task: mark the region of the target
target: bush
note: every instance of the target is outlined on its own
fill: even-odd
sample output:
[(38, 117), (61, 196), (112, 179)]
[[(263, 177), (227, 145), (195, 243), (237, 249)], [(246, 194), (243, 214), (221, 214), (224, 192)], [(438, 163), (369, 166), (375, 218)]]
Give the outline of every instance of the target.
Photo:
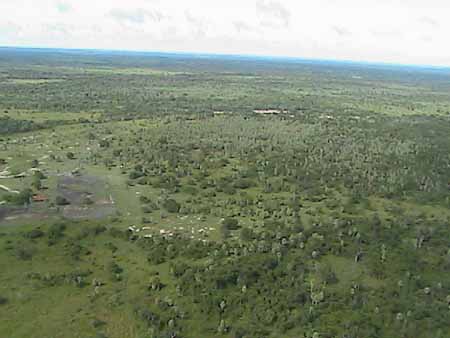
[(33, 255), (31, 249), (23, 247), (19, 247), (18, 249), (17, 247), (16, 254), (17, 258), (21, 260), (31, 260)]
[(109, 337), (105, 334), (101, 332), (98, 332), (94, 338), (107, 338)]
[(115, 275), (120, 274), (123, 272), (123, 268), (120, 267), (116, 262), (112, 261), (113, 262), (110, 262), (108, 266), (108, 270), (113, 274)]
[(254, 234), (252, 230), (253, 229), (247, 228), (243, 228), (240, 233), (240, 236), (243, 241), (249, 241), (253, 239), (254, 238)]
[(148, 196), (140, 195), (139, 199), (141, 203), (146, 204), (150, 202), (151, 202), (150, 198), (146, 197)]
[(196, 196), (198, 193), (198, 189), (192, 186), (186, 186), (181, 189), (183, 193), (188, 194), (194, 196)]
[(89, 197), (87, 196), (83, 198), (82, 203), (82, 204), (86, 205), (90, 205), (94, 204), (94, 201)]
[(105, 244), (105, 247), (109, 249), (114, 254), (118, 249), (118, 247), (113, 244), (114, 243), (109, 242)]
[(34, 177), (43, 180), (41, 179), (46, 179), (47, 177), (40, 171), (35, 171), (34, 173)]
[(97, 225), (93, 227), (93, 232), (95, 236), (96, 236), (107, 231), (107, 228), (103, 225)]
[(32, 195), (33, 194), (31, 189), (26, 189), (17, 194), (10, 194), (5, 197), (6, 201), (10, 203), (15, 205), (19, 205), (30, 204), (31, 199)]
[(144, 176), (142, 177), (137, 180), (137, 184), (142, 185), (147, 185), (149, 181), (147, 177)]
[(153, 208), (152, 210), (151, 206), (147, 205), (143, 205), (145, 206), (141, 206), (143, 207), (141, 208), (143, 213), (148, 214), (153, 212)]
[(6, 297), (0, 296), (0, 305), (4, 305), (8, 303), (8, 299)]
[(252, 186), (252, 182), (250, 180), (246, 179), (239, 179), (234, 183), (234, 187), (240, 189), (246, 189), (251, 187)]
[(236, 219), (231, 217), (227, 217), (222, 221), (222, 225), (228, 229), (231, 230), (237, 230), (239, 227), (239, 221)]
[(132, 180), (137, 179), (143, 176), (144, 175), (143, 173), (139, 171), (134, 170), (129, 173), (129, 178)]
[(113, 227), (109, 229), (109, 235), (114, 238), (119, 238), (126, 239), (127, 237), (127, 232)]
[(55, 204), (59, 206), (63, 206), (71, 204), (70, 203), (66, 198), (61, 196), (57, 196), (55, 200)]
[(164, 202), (163, 207), (170, 213), (178, 213), (180, 209), (180, 205), (173, 199), (169, 199)]
[(32, 183), (31, 184), (32, 187), (36, 190), (37, 190), (37, 191), (42, 189), (42, 184), (41, 179), (35, 176)]
[(236, 329), (235, 330), (233, 334), (233, 338), (244, 338), (246, 334), (246, 331), (242, 329), (238, 329), (240, 328)]
[(66, 228), (67, 227), (63, 224), (59, 223), (55, 224), (53, 224), (50, 228), (48, 232), (48, 244), (51, 245), (56, 244), (60, 238), (61, 239), (64, 235), (64, 232)]
[(101, 140), (99, 143), (99, 146), (102, 148), (108, 148), (110, 145), (109, 141), (104, 139), (105, 140)]
[(158, 265), (164, 263), (166, 260), (166, 250), (161, 247), (155, 246), (150, 250), (150, 251), (147, 257), (147, 261), (151, 264), (154, 265)]
[(91, 253), (87, 249), (80, 245), (72, 242), (72, 243), (68, 244), (70, 245), (67, 251), (72, 258), (73, 259), (77, 261), (80, 260), (80, 256), (83, 255), (85, 255)]
[(34, 229), (28, 232), (24, 235), (27, 238), (32, 239), (36, 239), (44, 236), (44, 232), (38, 229)]
[(324, 282), (329, 285), (338, 283), (338, 279), (335, 273), (331, 268), (331, 267), (327, 265), (324, 265), (319, 268), (319, 276), (322, 282)]
[(96, 328), (106, 325), (106, 322), (103, 321), (98, 319), (94, 319), (92, 322), (93, 327)]
[[(230, 185), (227, 185), (223, 186), (221, 190), (225, 193), (229, 195), (234, 195), (236, 193), (236, 189), (232, 186)], [(219, 190), (218, 190), (219, 192), (221, 191)]]
[(221, 225), (219, 230), (222, 237), (222, 239), (226, 239), (230, 237), (230, 232), (229, 228), (228, 228), (222, 224)]
[(141, 222), (144, 224), (152, 224), (153, 222), (151, 218), (143, 217), (142, 216)]
[(76, 239), (80, 240), (86, 238), (90, 236), (97, 236), (107, 231), (107, 228), (103, 225), (96, 225), (94, 226), (86, 226), (81, 228), (79, 233), (76, 237)]

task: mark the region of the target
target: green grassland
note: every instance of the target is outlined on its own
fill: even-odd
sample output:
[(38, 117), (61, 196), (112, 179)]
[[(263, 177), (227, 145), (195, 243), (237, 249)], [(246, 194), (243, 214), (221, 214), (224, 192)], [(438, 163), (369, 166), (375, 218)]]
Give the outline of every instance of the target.
[[(87, 52), (29, 51), (2, 49), (0, 53), (0, 185), (5, 186), (0, 192), (0, 337), (107, 337), (111, 338), (214, 337), (306, 337), (310, 338), (450, 337), (450, 268), (450, 91), (448, 70), (402, 68), (387, 66), (216, 58), (197, 59), (189, 56), (128, 55)], [(39, 202), (31, 199), (33, 195), (46, 199)]]

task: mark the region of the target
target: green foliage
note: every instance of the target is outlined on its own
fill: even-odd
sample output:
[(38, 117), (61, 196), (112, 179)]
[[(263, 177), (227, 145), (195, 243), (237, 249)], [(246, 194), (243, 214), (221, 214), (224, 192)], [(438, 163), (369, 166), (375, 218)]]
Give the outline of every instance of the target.
[(321, 281), (322, 282), (330, 285), (338, 283), (338, 279), (335, 273), (332, 269), (328, 264), (324, 264), (319, 267), (319, 277)]
[(108, 268), (111, 273), (115, 274), (119, 274), (123, 272), (123, 269), (121, 267), (120, 268), (116, 262), (112, 262), (110, 263)]
[(230, 229), (222, 224), (221, 224), (219, 228), (220, 234), (222, 239), (226, 240), (227, 239), (230, 237), (231, 233)]
[(8, 299), (6, 297), (2, 296), (0, 296), (0, 306), (4, 305), (8, 303)]
[(42, 180), (47, 178), (42, 171), (35, 171), (33, 175), (33, 179), (38, 179)]
[(70, 203), (65, 197), (61, 196), (56, 196), (55, 200), (55, 204), (59, 206), (63, 206), (71, 204)]
[(27, 238), (31, 239), (35, 239), (43, 237), (45, 234), (42, 230), (38, 229), (34, 229), (30, 231), (24, 234), (26, 235), (23, 235)]
[(143, 176), (144, 175), (141, 171), (137, 171), (135, 170), (130, 172), (129, 177), (132, 180), (137, 179)]
[(125, 231), (122, 231), (116, 228), (113, 227), (109, 229), (109, 234), (114, 238), (120, 239), (124, 239), (127, 238), (127, 235)]
[(94, 202), (91, 197), (86, 196), (86, 197), (83, 198), (82, 203), (83, 204), (89, 206), (94, 204)]
[(238, 189), (247, 189), (251, 187), (252, 185), (252, 181), (248, 179), (238, 179), (238, 180), (234, 182), (234, 187)]
[(42, 126), (38, 125), (37, 125), (32, 121), (16, 120), (9, 117), (0, 117), (0, 134), (3, 135), (12, 133), (23, 132), (34, 130), (36, 130), (43, 127)]
[(51, 225), (47, 233), (48, 241), (48, 245), (53, 245), (57, 243), (60, 239), (64, 237), (64, 232), (66, 229), (66, 225), (62, 223), (56, 223), (52, 225)]
[(180, 209), (180, 204), (176, 201), (173, 199), (168, 199), (164, 201), (163, 206), (168, 212), (173, 213), (178, 213)]
[(32, 249), (28, 247), (21, 246), (16, 249), (16, 257), (21, 260), (31, 260), (33, 256), (33, 251)]
[(41, 178), (39, 176), (35, 175), (33, 178), (33, 181), (31, 185), (33, 189), (38, 190), (36, 191), (41, 190), (42, 186)]
[(222, 221), (222, 225), (226, 228), (230, 230), (237, 230), (239, 227), (239, 222), (237, 219), (229, 217), (227, 217)]
[(110, 144), (108, 140), (104, 139), (105, 140), (101, 140), (99, 143), (99, 146), (102, 148), (108, 148)]
[[(103, 336), (118, 337), (349, 337), (450, 337), (448, 307), (450, 303), (449, 180), (449, 81), (446, 72), (370, 66), (236, 60), (209, 58), (198, 61), (186, 56), (167, 57), (94, 53), (24, 52), (0, 50), (0, 72), (7, 75), (0, 83), (0, 102), (9, 118), (0, 117), (1, 148), (4, 183), (13, 190), (31, 186), (38, 191), (45, 176), (41, 171), (31, 175), (30, 164), (47, 173), (46, 194), (60, 206), (70, 201), (74, 208), (49, 208), (46, 203), (30, 203), (31, 190), (17, 194), (1, 190), (0, 223), (0, 256), (2, 292), (11, 299), (0, 297), (1, 337)], [(65, 175), (79, 165), (78, 179)], [(68, 218), (53, 225), (44, 224), (60, 216)], [(102, 215), (102, 208), (112, 210), (112, 214)], [(100, 175), (105, 187), (97, 188)], [(13, 133), (33, 130), (25, 136)]]
[(249, 228), (242, 228), (240, 232), (240, 238), (244, 241), (249, 241), (253, 239), (254, 237), (254, 232)]
[(31, 199), (33, 194), (31, 189), (24, 189), (18, 194), (12, 193), (7, 195), (5, 199), (8, 202), (15, 205), (25, 205), (30, 204)]

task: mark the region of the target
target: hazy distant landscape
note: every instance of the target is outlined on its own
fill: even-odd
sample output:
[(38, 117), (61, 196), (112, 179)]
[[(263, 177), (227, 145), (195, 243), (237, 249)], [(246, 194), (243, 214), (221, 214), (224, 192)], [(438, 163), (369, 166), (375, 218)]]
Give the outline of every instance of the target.
[(0, 48), (0, 293), (0, 337), (166, 338), (231, 337), (235, 338), (292, 337), (319, 338), (450, 337), (450, 68), (242, 56), (54, 49)]

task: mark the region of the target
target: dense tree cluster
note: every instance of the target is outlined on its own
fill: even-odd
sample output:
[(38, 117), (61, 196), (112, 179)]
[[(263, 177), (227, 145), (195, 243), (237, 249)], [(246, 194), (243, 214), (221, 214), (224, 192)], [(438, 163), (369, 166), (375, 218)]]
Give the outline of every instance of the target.
[[(448, 123), (446, 119), (429, 118), (417, 126), (415, 118), (401, 119), (367, 116), (355, 122), (343, 117), (324, 122), (319, 119), (299, 118), (285, 121), (278, 118), (216, 117), (201, 120), (201, 124), (177, 120), (162, 124), (150, 134), (144, 126), (129, 128), (129, 137), (113, 136), (109, 153), (104, 151), (95, 155), (97, 161), (102, 158), (115, 165), (130, 166), (129, 178), (139, 184), (147, 185), (173, 193), (184, 192), (190, 194), (193, 200), (202, 198), (212, 212), (224, 195), (229, 197), (231, 204), (238, 203), (241, 210), (255, 208), (262, 197), (254, 196), (244, 197), (247, 191), (258, 191), (267, 198), (287, 193), (302, 194), (314, 199), (327, 198), (334, 192), (351, 193), (351, 202), (361, 203), (370, 196), (374, 195), (385, 198), (411, 199), (448, 205), (450, 168), (448, 154), (450, 143), (448, 137), (444, 137)], [(264, 206), (265, 211), (271, 212), (270, 207)], [(181, 209), (188, 210), (189, 206), (183, 205)]]
[[(335, 220), (306, 229), (274, 224), (247, 241), (235, 240), (213, 244), (192, 243), (181, 238), (167, 238), (142, 239), (138, 243), (148, 254), (150, 264), (169, 263), (177, 294), (171, 305), (149, 310), (168, 319), (164, 324), (148, 321), (150, 326), (170, 329), (165, 325), (170, 319), (166, 316), (175, 308), (204, 314), (210, 323), (205, 325), (212, 333), (216, 328), (219, 334), (230, 332), (237, 336), (240, 332), (249, 337), (270, 336), (275, 331), (283, 335), (301, 332), (309, 337), (316, 331), (323, 337), (412, 337), (416, 335), (431, 337), (435, 334), (448, 335), (450, 280), (440, 272), (449, 269), (448, 240), (438, 240), (448, 232), (449, 223), (428, 219), (411, 219), (405, 216), (394, 220), (395, 227), (376, 219), (351, 218)], [(342, 263), (347, 269), (360, 271), (356, 278), (349, 278), (340, 270)], [(174, 313), (171, 317), (182, 334), (184, 318)], [(417, 243), (423, 243), (421, 235), (432, 230), (434, 234), (425, 235), (428, 242), (419, 248)], [(152, 292), (163, 297), (164, 289), (151, 287)]]

